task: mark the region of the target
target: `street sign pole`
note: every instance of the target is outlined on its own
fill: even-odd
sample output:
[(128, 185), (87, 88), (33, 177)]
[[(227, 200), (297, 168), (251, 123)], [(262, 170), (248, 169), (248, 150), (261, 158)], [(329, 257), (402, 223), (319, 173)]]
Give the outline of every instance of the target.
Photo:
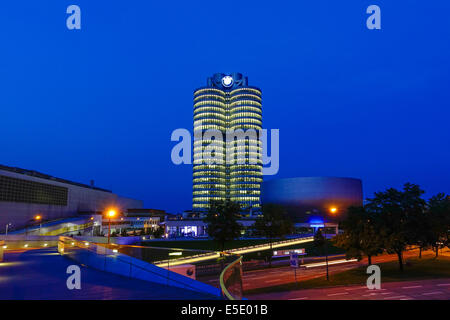
[(298, 285), (297, 280), (296, 274), (296, 270), (299, 266), (298, 262), (298, 253), (292, 252), (290, 254), (290, 266), (294, 268), (294, 275), (296, 286)]

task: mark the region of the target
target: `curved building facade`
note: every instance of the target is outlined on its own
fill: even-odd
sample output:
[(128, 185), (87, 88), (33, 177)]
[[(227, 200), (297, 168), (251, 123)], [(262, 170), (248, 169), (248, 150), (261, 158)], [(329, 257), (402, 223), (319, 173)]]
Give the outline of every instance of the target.
[(243, 210), (260, 211), (260, 187), (262, 180), (262, 147), (259, 137), (262, 126), (262, 108), (261, 89), (254, 87), (248, 86), (248, 78), (239, 73), (226, 74), (218, 73), (207, 79), (207, 86), (197, 89), (194, 93), (194, 116), (193, 209), (197, 211), (208, 210), (211, 200), (223, 200), (228, 199), (238, 202)]
[(351, 206), (362, 205), (363, 201), (362, 181), (360, 179), (335, 177), (299, 177), (295, 178), (277, 179), (264, 182), (262, 189), (262, 203), (273, 203), (283, 205), (296, 222), (310, 222), (316, 219), (328, 222), (337, 222), (342, 219), (345, 215), (347, 208)]

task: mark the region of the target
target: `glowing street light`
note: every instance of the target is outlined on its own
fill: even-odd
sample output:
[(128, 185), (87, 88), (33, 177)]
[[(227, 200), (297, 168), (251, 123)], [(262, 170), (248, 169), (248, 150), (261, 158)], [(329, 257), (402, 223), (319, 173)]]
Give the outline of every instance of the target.
[(116, 214), (116, 211), (113, 209), (112, 209), (108, 211), (108, 216), (109, 218), (113, 218)]
[(41, 229), (42, 225), (41, 220), (42, 220), (42, 216), (38, 214), (38, 216), (37, 214), (34, 218), (38, 223), (39, 221), (39, 236), (41, 233)]
[[(323, 231), (324, 229), (325, 243), (325, 247), (326, 271), (326, 278), (328, 282), (329, 280), (329, 269), (328, 264), (329, 266), (328, 257), (327, 239), (326, 227), (325, 224), (325, 220), (324, 222), (324, 226)], [(330, 213), (332, 214), (336, 214), (338, 210), (336, 207), (331, 207), (330, 209)]]
[(110, 209), (112, 210), (109, 210), (107, 214), (108, 218), (108, 246), (110, 243), (110, 228), (111, 218), (115, 217), (117, 213), (114, 209)]

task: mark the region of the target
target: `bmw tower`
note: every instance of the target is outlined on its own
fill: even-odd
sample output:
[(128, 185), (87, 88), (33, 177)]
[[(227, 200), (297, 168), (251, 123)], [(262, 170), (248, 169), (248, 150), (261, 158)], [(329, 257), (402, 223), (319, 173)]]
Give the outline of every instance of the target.
[[(194, 91), (194, 125), (193, 200), (193, 211), (207, 211), (210, 206), (210, 202), (214, 200), (230, 200), (240, 203), (242, 212), (253, 213), (258, 213), (261, 207), (260, 192), (262, 180), (262, 144), (260, 140), (262, 125), (262, 114), (261, 89), (248, 85), (248, 78), (239, 73), (224, 74), (218, 73), (207, 79), (207, 85)], [(205, 154), (210, 150), (217, 161), (207, 161)], [(243, 136), (232, 135), (237, 132), (244, 132)], [(208, 134), (208, 132), (215, 132), (215, 134)]]

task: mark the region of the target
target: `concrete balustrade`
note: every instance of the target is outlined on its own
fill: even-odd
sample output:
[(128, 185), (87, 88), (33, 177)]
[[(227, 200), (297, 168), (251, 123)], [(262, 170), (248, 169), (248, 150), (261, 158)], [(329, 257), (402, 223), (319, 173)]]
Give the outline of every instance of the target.
[(7, 250), (30, 249), (53, 247), (57, 245), (58, 237), (56, 236), (43, 236), (7, 235), (9, 236), (2, 235), (0, 237), (0, 241), (3, 241), (2, 249)]
[[(13, 234), (6, 235), (0, 235), (0, 241), (4, 241), (4, 245), (6, 250), (30, 249), (36, 249), (50, 247), (54, 247), (58, 246), (59, 236), (39, 236), (35, 235)], [(140, 241), (140, 237), (114, 237), (110, 239), (111, 244), (125, 245), (132, 244), (138, 241)], [(74, 239), (79, 241), (83, 241), (99, 243), (107, 243), (107, 237), (85, 237), (82, 236), (78, 237), (67, 237), (65, 238)]]
[(103, 244), (96, 244), (85, 241), (81, 241), (68, 237), (59, 237), (58, 252), (77, 262), (99, 270), (141, 280), (147, 281), (209, 294), (220, 297), (221, 293), (219, 289), (179, 274), (127, 255), (118, 252), (118, 251)]

